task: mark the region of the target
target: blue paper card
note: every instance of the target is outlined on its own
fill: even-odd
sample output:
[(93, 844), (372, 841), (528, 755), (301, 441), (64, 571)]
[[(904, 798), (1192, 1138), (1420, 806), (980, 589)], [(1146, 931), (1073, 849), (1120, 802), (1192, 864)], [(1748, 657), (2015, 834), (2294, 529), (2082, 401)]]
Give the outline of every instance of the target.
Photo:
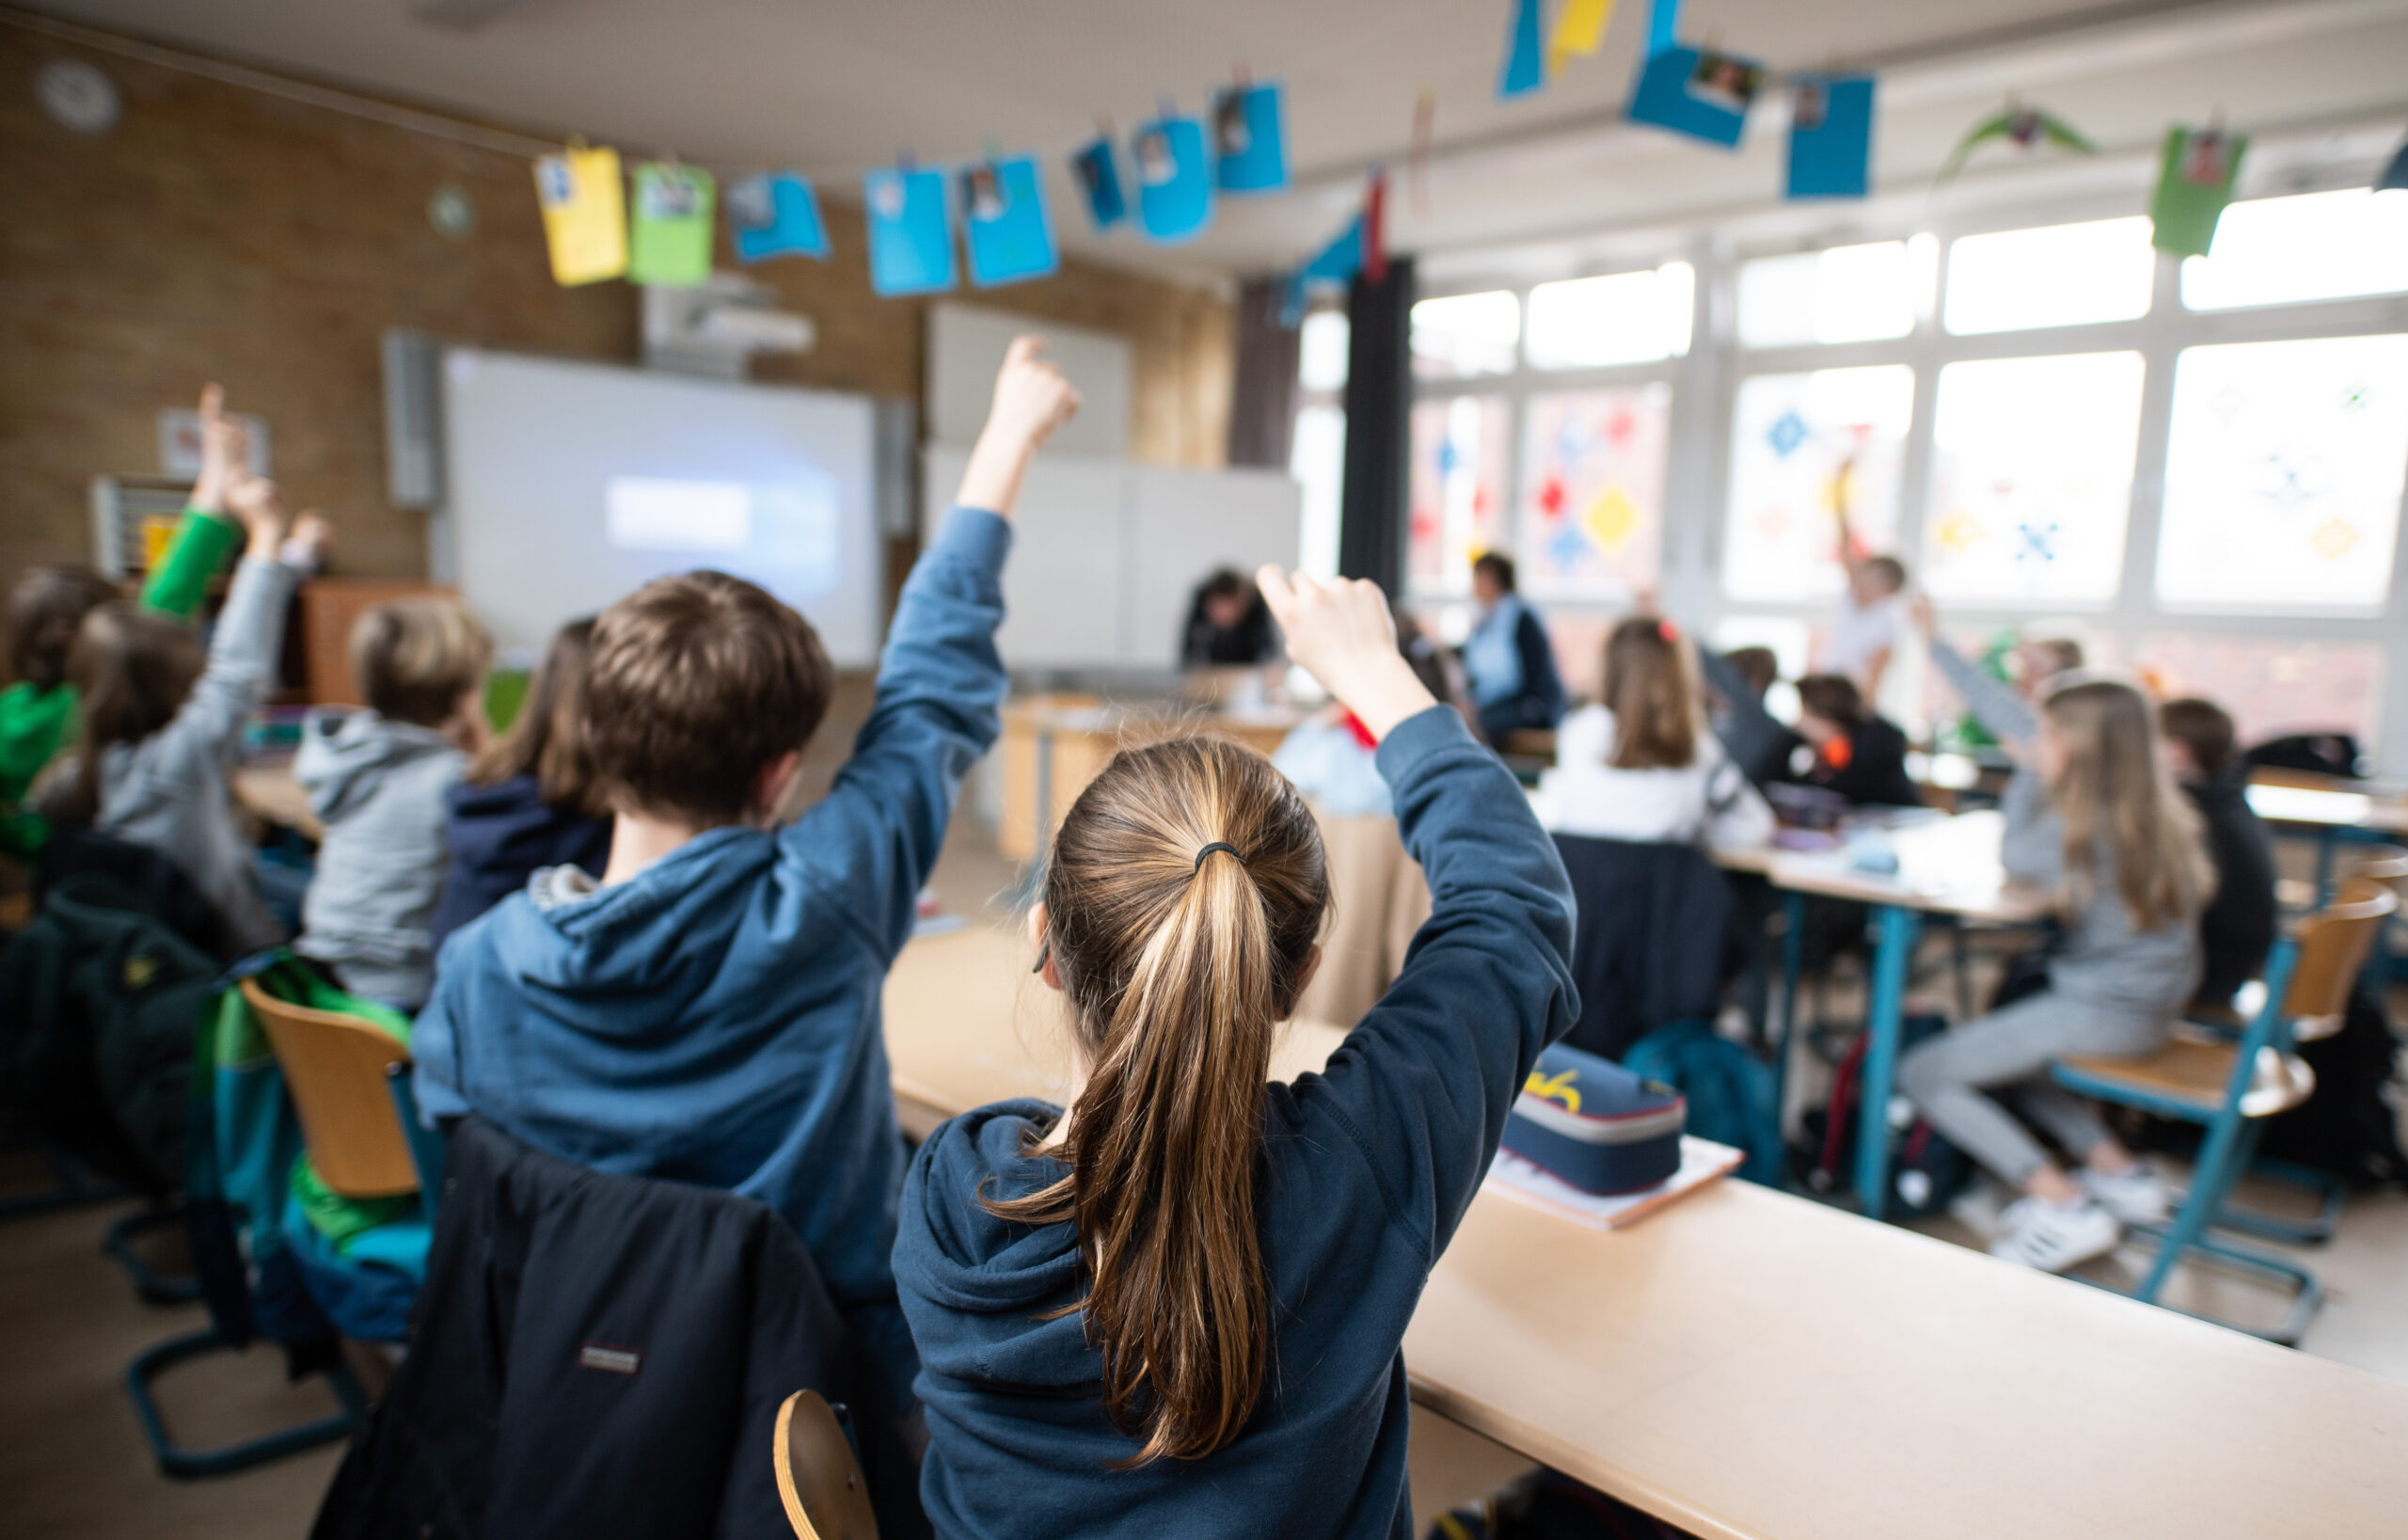
[(949, 290), (956, 285), (956, 271), (943, 174), (932, 169), (893, 169), (869, 172), (864, 183), (873, 289), (880, 295), (898, 295)]
[(1501, 68), (1497, 92), (1498, 99), (1510, 99), (1535, 90), (1545, 83), (1545, 56), (1542, 40), (1543, 0), (1516, 0), (1508, 36), (1506, 55)]
[(1100, 137), (1073, 155), (1070, 166), (1085, 196), (1091, 219), (1097, 230), (1108, 229), (1122, 220), (1128, 213), (1110, 137)]
[(1276, 190), (1289, 184), (1289, 172), (1285, 151), (1281, 88), (1276, 85), (1255, 85), (1215, 93), (1212, 103), (1217, 185), (1223, 191), (1252, 193)]
[(1006, 160), (974, 162), (958, 173), (969, 264), (973, 280), (980, 288), (1040, 278), (1058, 270), (1058, 258), (1035, 157), (1023, 156)]
[(831, 252), (815, 191), (809, 182), (790, 171), (749, 176), (730, 183), (724, 195), (736, 254), (742, 262), (752, 263), (781, 256), (799, 255), (825, 260)]
[(1159, 242), (1178, 242), (1195, 237), (1210, 223), (1213, 201), (1213, 176), (1202, 123), (1193, 119), (1161, 119), (1141, 127), (1132, 138), (1132, 155), (1137, 169), (1139, 221), (1149, 235)]
[(1318, 285), (1343, 283), (1352, 279), (1364, 264), (1366, 218), (1359, 214), (1308, 262), (1292, 273), (1283, 297), (1280, 324), (1292, 327), (1301, 324), (1309, 291)]
[(1650, 57), (1674, 47), (1680, 0), (1652, 0), (1645, 56)]
[(1729, 148), (1738, 146), (1748, 107), (1764, 83), (1766, 70), (1760, 63), (1716, 52), (1674, 46), (1645, 60), (1626, 113), (1629, 120), (1653, 124)]
[(1787, 197), (1793, 199), (1819, 198), (1864, 198), (1869, 191), (1869, 165), (1874, 121), (1875, 80), (1869, 75), (1835, 77), (1809, 76), (1796, 81), (1788, 145)]

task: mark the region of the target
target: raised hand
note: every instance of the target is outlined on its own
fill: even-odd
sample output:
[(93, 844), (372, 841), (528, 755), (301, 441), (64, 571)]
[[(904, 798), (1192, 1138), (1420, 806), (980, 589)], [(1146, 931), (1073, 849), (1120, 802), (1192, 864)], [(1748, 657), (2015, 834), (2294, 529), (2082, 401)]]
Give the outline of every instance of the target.
[(325, 569), (333, 542), (333, 532), (328, 521), (314, 511), (306, 511), (294, 520), (278, 554), (287, 565), (301, 567), (312, 575)]
[(1437, 703), (1399, 652), (1394, 623), (1386, 598), (1376, 584), (1365, 579), (1339, 579), (1325, 585), (1307, 576), (1266, 564), (1258, 572), (1258, 583), (1285, 637), (1290, 659), (1311, 674), (1336, 699), (1353, 710), (1375, 738), (1384, 738), (1396, 724)]
[(989, 419), (967, 465), (957, 503), (1010, 516), (1030, 456), (1080, 407), (1081, 396), (1054, 364), (1042, 357), (1043, 341), (1025, 334), (1014, 340), (997, 377)]
[(214, 382), (204, 386), (198, 407), (202, 466), (189, 498), (189, 505), (204, 513), (220, 514), (227, 510), (226, 499), (236, 480), (248, 474), (248, 435), (242, 426), (223, 416), (223, 387)]
[(1928, 594), (1918, 590), (1909, 599), (1908, 605), (1908, 617), (1918, 633), (1927, 641), (1934, 637), (1937, 631), (1937, 619), (1935, 607)]
[(277, 557), (287, 523), (280, 489), (268, 478), (248, 475), (246, 471), (233, 480), (225, 492), (226, 508), (247, 532), (246, 555), (273, 561)]

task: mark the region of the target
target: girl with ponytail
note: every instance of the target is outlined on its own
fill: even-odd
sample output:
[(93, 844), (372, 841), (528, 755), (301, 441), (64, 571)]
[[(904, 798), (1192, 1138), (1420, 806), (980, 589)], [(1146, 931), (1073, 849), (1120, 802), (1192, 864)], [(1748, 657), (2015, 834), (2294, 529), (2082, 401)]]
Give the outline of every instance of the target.
[(1299, 794), (1257, 753), (1214, 738), (1185, 738), (1120, 753), (1066, 814), (1030, 931), (1037, 973), (1062, 996), (1079, 1077), (1070, 1106), (1005, 1103), (954, 1119), (930, 1136), (908, 1176), (894, 1263), (918, 1350), (929, 1436), (922, 1495), (939, 1534), (980, 1537), (1231, 1534), (1371, 1537), (1410, 1534), (1405, 1472), (1407, 1387), (1399, 1343), (1428, 1273), (1472, 1199), (1529, 1066), (1578, 1014), (1567, 967), (1572, 898), (1559, 860), (1509, 773), (1431, 693), (1398, 651), (1386, 600), (1368, 581), (1322, 585), (1266, 567), (1259, 579), (1291, 651), (1374, 736), (1405, 842), (1429, 876), (1434, 908), (1399, 978), (1319, 1074), (1268, 1084), (1272, 1042), (1313, 975), (1329, 895), (1320, 835)]

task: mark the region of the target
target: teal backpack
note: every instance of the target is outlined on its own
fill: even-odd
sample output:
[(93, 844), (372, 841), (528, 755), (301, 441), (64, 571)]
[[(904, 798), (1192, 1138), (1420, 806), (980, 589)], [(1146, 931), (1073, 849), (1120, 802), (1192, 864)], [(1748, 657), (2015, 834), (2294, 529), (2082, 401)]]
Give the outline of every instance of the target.
[(1718, 1035), (1707, 1021), (1692, 1018), (1671, 1023), (1646, 1035), (1627, 1050), (1620, 1062), (1635, 1074), (1671, 1086), (1682, 1093), (1687, 1103), (1687, 1132), (1742, 1151), (1747, 1157), (1738, 1173), (1747, 1180), (1769, 1186), (1779, 1186), (1782, 1158), (1772, 1071), (1739, 1044)]

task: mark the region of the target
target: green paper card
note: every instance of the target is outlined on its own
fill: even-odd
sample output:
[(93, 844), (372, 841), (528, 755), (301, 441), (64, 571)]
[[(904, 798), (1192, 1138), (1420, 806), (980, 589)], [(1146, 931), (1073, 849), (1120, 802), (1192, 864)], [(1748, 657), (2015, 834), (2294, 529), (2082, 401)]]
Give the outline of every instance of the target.
[(2163, 146), (2160, 175), (2150, 207), (2154, 246), (2178, 256), (2207, 256), (2222, 213), (2230, 200), (2240, 164), (2248, 142), (2246, 135), (2229, 135), (2218, 129), (2192, 130), (2178, 125), (2169, 129)]
[(627, 279), (634, 283), (689, 288), (703, 284), (710, 276), (714, 228), (715, 182), (710, 173), (684, 165), (646, 163), (636, 167), (633, 216), (630, 221)]

